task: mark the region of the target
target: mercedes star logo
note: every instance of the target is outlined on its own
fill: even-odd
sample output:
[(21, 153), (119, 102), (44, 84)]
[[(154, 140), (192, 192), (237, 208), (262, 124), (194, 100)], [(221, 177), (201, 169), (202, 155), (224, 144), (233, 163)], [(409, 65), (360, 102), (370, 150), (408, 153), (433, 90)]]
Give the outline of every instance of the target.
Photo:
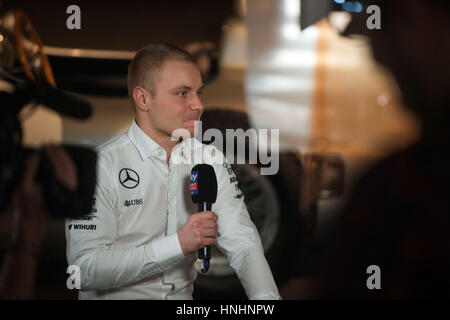
[(127, 168), (122, 168), (119, 174), (119, 180), (122, 186), (126, 188), (131, 189), (135, 188), (139, 183), (140, 179), (138, 175), (134, 170)]

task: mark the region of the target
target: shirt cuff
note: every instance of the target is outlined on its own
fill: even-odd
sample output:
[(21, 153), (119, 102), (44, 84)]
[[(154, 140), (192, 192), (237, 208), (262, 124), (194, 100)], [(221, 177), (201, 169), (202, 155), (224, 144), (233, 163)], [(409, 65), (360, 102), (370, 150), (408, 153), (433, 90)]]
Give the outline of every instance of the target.
[(181, 246), (179, 242), (177, 233), (158, 240), (152, 241), (147, 248), (146, 253), (148, 257), (153, 257), (153, 261), (160, 265), (162, 270), (177, 264), (183, 260), (185, 256), (182, 251)]

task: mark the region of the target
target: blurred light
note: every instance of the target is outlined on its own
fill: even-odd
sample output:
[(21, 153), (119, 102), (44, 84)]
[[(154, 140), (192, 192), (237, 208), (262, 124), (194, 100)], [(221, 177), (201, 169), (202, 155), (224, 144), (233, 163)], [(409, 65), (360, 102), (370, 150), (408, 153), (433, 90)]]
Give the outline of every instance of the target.
[(15, 86), (10, 83), (6, 81), (4, 81), (0, 79), (0, 92), (4, 92), (13, 93), (15, 90)]
[(271, 73), (259, 75), (254, 77), (252, 82), (247, 83), (247, 89), (251, 91), (255, 95), (272, 93), (270, 94), (285, 94), (291, 92), (300, 92), (314, 89), (313, 88), (313, 83), (308, 79), (293, 75), (282, 75), (272, 74)]
[(4, 41), (2, 40), (4, 39), (2, 34), (0, 34), (0, 42)]
[(45, 54), (54, 56), (71, 57), (82, 57), (86, 58), (109, 59), (127, 59), (131, 60), (134, 56), (136, 52), (132, 51), (103, 50), (80, 49), (76, 49), (55, 47), (44, 46), (43, 51)]
[(283, 9), (285, 17), (298, 18), (300, 15), (300, 0), (283, 0)]
[(342, 6), (343, 9), (348, 12), (356, 12), (358, 13), (362, 11), (363, 9), (363, 7), (361, 3), (356, 1), (357, 2), (345, 2)]
[(285, 39), (290, 40), (295, 40), (299, 38), (300, 32), (300, 27), (298, 23), (290, 23), (288, 24), (284, 24), (282, 27), (282, 35)]
[(241, 17), (246, 17), (247, 15), (247, 0), (237, 0), (238, 2), (237, 7), (238, 5), (238, 11)]
[(280, 25), (281, 29), (281, 36), (286, 40), (298, 40), (301, 31), (299, 26), (300, 8), (300, 0), (282, 0), (282, 7), (281, 7), (284, 18)]
[(75, 57), (77, 57), (81, 56), (81, 50), (77, 49), (72, 49), (71, 51), (71, 55)]
[(251, 112), (253, 122), (260, 128), (273, 128), (278, 129), (282, 128), (284, 134), (293, 134), (303, 136), (308, 135), (311, 116), (311, 111), (309, 105), (303, 105), (297, 102), (288, 102), (274, 97), (270, 98), (258, 96), (248, 95), (249, 105), (256, 109)]
[(334, 2), (338, 4), (342, 4), (345, 3), (345, 0), (334, 0)]
[(377, 101), (378, 105), (382, 106), (383, 107), (387, 105), (390, 101), (390, 96), (387, 94), (382, 94), (377, 97)]
[(342, 32), (346, 29), (352, 18), (350, 13), (348, 12), (339, 11), (329, 12), (329, 21), (332, 27), (336, 29), (340, 32)]
[(273, 68), (285, 68), (289, 69), (297, 67), (313, 67), (315, 63), (316, 59), (316, 52), (291, 49), (282, 49), (278, 50), (272, 51), (271, 57), (267, 60), (267, 64)]
[(37, 69), (39, 69), (41, 67), (41, 63), (40, 59), (35, 59), (33, 62), (33, 66)]

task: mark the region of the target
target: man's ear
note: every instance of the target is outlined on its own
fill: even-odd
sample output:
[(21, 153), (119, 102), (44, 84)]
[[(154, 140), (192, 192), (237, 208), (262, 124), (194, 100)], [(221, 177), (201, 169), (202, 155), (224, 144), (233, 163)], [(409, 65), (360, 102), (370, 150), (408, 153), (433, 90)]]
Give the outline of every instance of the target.
[(136, 109), (141, 111), (144, 112), (148, 112), (151, 104), (151, 95), (145, 88), (138, 86), (133, 89), (133, 99), (135, 103), (136, 107)]

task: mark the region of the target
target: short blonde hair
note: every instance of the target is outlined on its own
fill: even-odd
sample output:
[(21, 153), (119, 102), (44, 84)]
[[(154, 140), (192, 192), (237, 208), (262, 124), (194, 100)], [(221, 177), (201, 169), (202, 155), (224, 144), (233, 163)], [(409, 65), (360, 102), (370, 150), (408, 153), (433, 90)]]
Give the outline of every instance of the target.
[(190, 62), (196, 64), (194, 58), (186, 51), (170, 43), (159, 42), (151, 44), (139, 50), (135, 55), (128, 68), (128, 78), (127, 76), (128, 94), (134, 105), (133, 94), (134, 87), (140, 86), (149, 91), (152, 96), (156, 96), (156, 86), (157, 76), (164, 63), (169, 60), (174, 60)]

